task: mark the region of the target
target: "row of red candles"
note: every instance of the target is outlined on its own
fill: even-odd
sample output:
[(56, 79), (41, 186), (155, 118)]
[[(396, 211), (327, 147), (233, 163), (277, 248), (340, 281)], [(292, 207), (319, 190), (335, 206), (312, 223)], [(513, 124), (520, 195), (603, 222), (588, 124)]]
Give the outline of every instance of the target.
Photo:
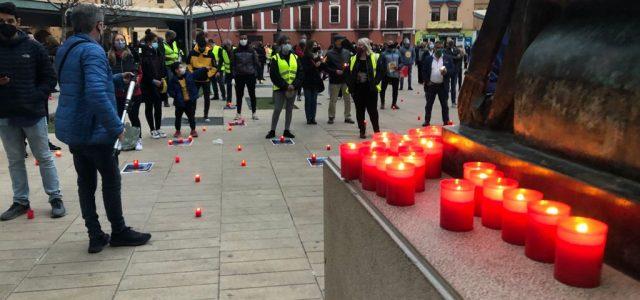
[[(502, 240), (512, 244), (525, 246), (525, 255), (533, 260), (549, 263), (555, 262), (554, 275), (557, 280), (566, 284), (579, 287), (595, 287), (600, 284), (601, 270), (607, 231), (607, 225), (597, 220), (580, 217), (570, 217), (571, 208), (563, 203), (543, 199), (543, 194), (535, 190), (519, 188), (516, 180), (505, 177), (493, 164), (482, 162), (464, 163), (464, 179), (445, 179), (441, 181), (440, 224), (442, 228), (454, 231), (468, 231), (473, 229), (474, 216), (481, 216), (483, 226), (494, 229), (502, 229)], [(349, 143), (340, 145), (342, 177), (348, 180), (359, 179), (364, 190), (376, 191), (377, 196), (385, 197), (388, 204), (401, 206), (414, 205), (416, 192), (423, 192), (425, 179), (441, 178), (442, 145), (441, 127), (432, 126), (426, 128), (410, 129), (407, 135), (400, 136), (387, 132), (375, 134), (373, 140), (357, 144)]]

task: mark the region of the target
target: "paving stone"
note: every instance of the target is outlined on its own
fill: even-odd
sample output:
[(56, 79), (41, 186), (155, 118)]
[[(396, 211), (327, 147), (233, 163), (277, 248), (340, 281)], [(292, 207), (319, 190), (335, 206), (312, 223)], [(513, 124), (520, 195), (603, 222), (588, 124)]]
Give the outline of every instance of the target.
[(24, 300), (36, 299), (40, 300), (67, 299), (90, 299), (95, 300), (108, 299), (112, 299), (116, 289), (116, 285), (111, 286), (89, 287), (83, 288), (63, 289), (29, 292), (14, 293), (7, 299), (12, 300)]
[(19, 284), (21, 280), (25, 277), (26, 277), (29, 272), (30, 271), (26, 270), (24, 271), (14, 271), (0, 272), (0, 285), (15, 285)]
[(37, 261), (36, 259), (13, 259), (15, 260), (10, 260), (0, 261), (0, 272), (13, 271), (19, 271), (30, 270), (32, 267)]
[(220, 246), (219, 238), (197, 238), (191, 239), (169, 240), (154, 240), (150, 241), (147, 245), (141, 246), (136, 248), (136, 252), (151, 251), (163, 250), (180, 249), (208, 248)]
[(317, 284), (303, 284), (299, 285), (278, 286), (255, 288), (228, 290), (220, 290), (220, 299), (262, 299), (267, 300), (271, 299), (275, 300), (298, 299), (320, 299), (322, 296)]
[(279, 248), (275, 249), (248, 250), (236, 251), (222, 251), (220, 254), (220, 260), (222, 263), (229, 262), (252, 261), (263, 260), (277, 259), (298, 258), (302, 258), (307, 257), (302, 249), (303, 248)]
[(222, 242), (221, 249), (223, 251), (243, 250), (264, 249), (291, 247), (292, 248), (301, 246), (300, 240), (296, 237), (297, 238), (286, 238), (264, 239), (246, 240), (230, 241), (226, 241)]
[(210, 248), (205, 248), (183, 249), (173, 250), (151, 251), (136, 251), (133, 255), (131, 261), (133, 263), (158, 262), (190, 260), (213, 258), (219, 257), (219, 248), (215, 247)]
[(126, 275), (136, 275), (155, 274), (179, 272), (199, 271), (210, 270), (219, 270), (219, 262), (218, 258), (207, 258), (205, 259), (179, 260), (138, 263), (131, 264), (127, 270)]
[(293, 227), (292, 221), (288, 220), (286, 221), (270, 221), (262, 222), (242, 223), (226, 224), (222, 224), (222, 232), (245, 231), (257, 230), (262, 229), (284, 229)]
[(164, 274), (140, 275), (133, 275), (125, 276), (120, 284), (119, 289), (120, 291), (127, 290), (142, 289), (185, 286), (194, 286), (210, 284), (217, 284), (219, 276), (218, 271), (193, 271), (191, 272), (168, 273)]
[(185, 239), (208, 238), (218, 238), (219, 234), (217, 230), (202, 229), (188, 230), (164, 231), (152, 231), (151, 233), (154, 241), (169, 240), (181, 240)]
[(260, 239), (283, 238), (293, 237), (297, 237), (298, 235), (297, 231), (292, 228), (288, 229), (270, 229), (264, 230), (246, 231), (242, 231), (226, 232), (221, 234), (221, 238), (222, 242), (229, 241)]
[(216, 284), (207, 284), (209, 285), (188, 286), (172, 287), (148, 289), (144, 289), (120, 291), (117, 292), (115, 299), (119, 300), (126, 299), (152, 299), (156, 300), (165, 299), (217, 299), (218, 287)]
[(220, 275), (238, 275), (256, 273), (283, 272), (282, 271), (310, 270), (310, 268), (308, 260), (304, 258), (299, 258), (295, 259), (273, 260), (268, 260), (244, 262), (222, 263), (220, 267)]
[(310, 283), (316, 283), (315, 278), (310, 270), (303, 271), (293, 271), (277, 272), (250, 274), (236, 275), (220, 276), (220, 286), (221, 290), (246, 288), (271, 286), (290, 285)]
[(38, 277), (29, 277), (22, 281), (17, 287), (16, 292), (34, 291), (43, 290), (63, 289), (85, 287), (100, 286), (113, 285), (118, 284), (121, 278), (122, 274), (121, 272), (110, 272), (106, 273), (94, 273), (69, 275)]
[(50, 264), (38, 264), (30, 272), (28, 277), (52, 276), (63, 275), (84, 274), (98, 272), (123, 272), (128, 264), (128, 259), (123, 259), (119, 260), (109, 260), (85, 262)]

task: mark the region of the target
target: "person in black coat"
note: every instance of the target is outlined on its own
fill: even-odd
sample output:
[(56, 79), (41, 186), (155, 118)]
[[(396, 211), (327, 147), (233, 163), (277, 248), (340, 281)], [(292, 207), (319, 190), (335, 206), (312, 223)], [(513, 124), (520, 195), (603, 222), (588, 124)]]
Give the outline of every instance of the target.
[(267, 57), (265, 49), (263, 44), (260, 40), (255, 46), (255, 49), (257, 53), (259, 62), (258, 75), (257, 79), (261, 85), (264, 80), (264, 68), (267, 62)]
[(315, 119), (317, 107), (317, 98), (319, 93), (325, 89), (321, 74), (324, 67), (320, 54), (321, 54), (321, 49), (315, 40), (309, 40), (306, 44), (304, 51), (304, 55), (301, 59), (302, 67), (305, 74), (302, 86), (304, 90), (305, 102), (305, 113), (307, 121), (307, 124), (313, 125), (317, 124)]
[(369, 38), (360, 38), (355, 46), (356, 55), (351, 57), (349, 66), (346, 71), (345, 76), (349, 92), (353, 97), (356, 108), (356, 116), (361, 138), (366, 138), (365, 111), (368, 111), (369, 117), (375, 133), (379, 131), (379, 124), (377, 107), (378, 87), (382, 79), (383, 75), (387, 73), (386, 67), (372, 51)]
[(430, 126), (431, 114), (436, 95), (437, 95), (441, 105), (443, 124), (446, 125), (449, 121), (448, 107), (447, 103), (448, 97), (448, 89), (447, 80), (449, 75), (448, 70), (452, 70), (454, 66), (451, 58), (444, 54), (443, 44), (439, 40), (435, 45), (434, 55), (430, 56), (428, 52), (423, 55), (421, 68), (422, 76), (422, 83), (424, 86), (426, 100), (425, 113), (425, 121), (422, 126)]
[(163, 88), (166, 69), (164, 63), (164, 52), (156, 34), (147, 29), (145, 37), (140, 46), (140, 64), (143, 74), (141, 85), (143, 97), (145, 102), (145, 116), (151, 131), (151, 135), (153, 139), (166, 138), (166, 134), (161, 129), (162, 109), (163, 99), (161, 95)]

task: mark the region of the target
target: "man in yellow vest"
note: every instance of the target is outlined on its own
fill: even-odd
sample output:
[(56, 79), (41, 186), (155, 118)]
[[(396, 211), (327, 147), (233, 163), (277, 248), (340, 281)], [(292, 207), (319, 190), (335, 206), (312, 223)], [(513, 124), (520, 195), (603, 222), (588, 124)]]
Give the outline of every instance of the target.
[(378, 54), (372, 52), (369, 38), (360, 38), (356, 45), (356, 55), (351, 56), (350, 60), (350, 64), (345, 77), (349, 92), (353, 98), (356, 108), (356, 116), (358, 125), (360, 132), (360, 138), (365, 139), (366, 137), (365, 111), (368, 111), (369, 117), (375, 133), (379, 131), (379, 123), (377, 107), (378, 94), (381, 89), (381, 80), (386, 72), (386, 64), (383, 58), (381, 59)]
[(269, 139), (274, 138), (280, 114), (284, 106), (286, 108), (284, 136), (288, 138), (296, 138), (291, 132), (290, 128), (295, 97), (302, 84), (304, 75), (299, 58), (292, 52), (293, 48), (288, 37), (283, 35), (278, 38), (279, 51), (271, 57), (270, 75), (273, 85), (273, 90), (274, 110), (271, 125), (271, 129), (265, 138)]
[[(165, 39), (163, 44), (164, 48), (165, 56), (165, 67), (167, 70), (167, 82), (169, 82), (173, 76), (170, 68), (172, 64), (181, 60), (182, 51), (178, 47), (176, 40), (176, 34), (173, 30), (168, 30), (165, 34)], [(168, 97), (167, 93), (163, 93), (162, 96), (165, 107), (169, 107)]]
[(206, 39), (206, 32), (201, 31), (196, 34), (196, 44), (191, 52), (190, 52), (188, 60), (188, 68), (191, 73), (196, 69), (203, 68), (209, 68), (208, 77), (204, 79), (196, 80), (196, 86), (198, 89), (202, 88), (204, 97), (204, 116), (205, 122), (210, 122), (208, 115), (210, 107), (210, 80), (216, 73), (216, 62), (212, 50), (208, 45)]
[[(213, 89), (214, 95), (212, 100), (218, 100), (220, 99), (219, 95), (222, 94), (222, 99), (226, 98), (225, 94), (226, 95), (224, 83), (218, 80), (220, 78), (219, 71), (211, 80), (211, 84)], [(221, 47), (216, 44), (215, 40), (209, 39), (208, 43), (211, 48), (216, 62), (220, 62), (220, 51)], [(220, 89), (220, 94), (219, 92)]]
[[(227, 105), (230, 105), (232, 100), (232, 82), (233, 78), (231, 72), (231, 55), (233, 50), (231, 41), (227, 39), (220, 48), (217, 53), (218, 60), (217, 61), (217, 67), (220, 71), (217, 76), (217, 80), (221, 83), (221, 88), (225, 89), (227, 93), (225, 96), (223, 91), (223, 98), (225, 98)], [(222, 83), (224, 83), (224, 87), (222, 87)]]

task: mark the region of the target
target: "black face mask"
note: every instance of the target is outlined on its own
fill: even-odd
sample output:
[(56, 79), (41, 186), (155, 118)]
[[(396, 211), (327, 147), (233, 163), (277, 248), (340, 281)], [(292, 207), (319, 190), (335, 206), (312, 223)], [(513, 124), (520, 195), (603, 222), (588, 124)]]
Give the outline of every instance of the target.
[(2, 34), (5, 38), (9, 39), (13, 37), (16, 33), (17, 32), (17, 28), (16, 26), (4, 23), (0, 24), (0, 34)]

